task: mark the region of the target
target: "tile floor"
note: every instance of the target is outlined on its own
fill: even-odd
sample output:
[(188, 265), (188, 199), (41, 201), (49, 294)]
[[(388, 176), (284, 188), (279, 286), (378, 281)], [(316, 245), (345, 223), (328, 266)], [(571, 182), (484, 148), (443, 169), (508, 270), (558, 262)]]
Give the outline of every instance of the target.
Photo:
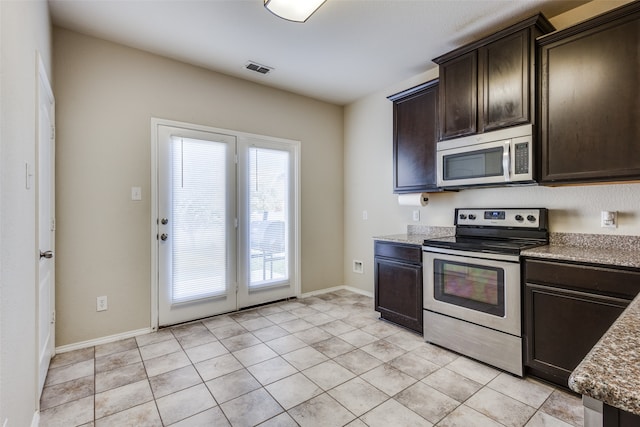
[(346, 426), (447, 426), (517, 426), (538, 427), (583, 426), (582, 407), (578, 397), (531, 379), (520, 379), (423, 341), (422, 337), (378, 319), (371, 298), (342, 290), (308, 298), (277, 303), (241, 312), (218, 316), (121, 341), (57, 355), (52, 361), (41, 400), (41, 426), (137, 426)]

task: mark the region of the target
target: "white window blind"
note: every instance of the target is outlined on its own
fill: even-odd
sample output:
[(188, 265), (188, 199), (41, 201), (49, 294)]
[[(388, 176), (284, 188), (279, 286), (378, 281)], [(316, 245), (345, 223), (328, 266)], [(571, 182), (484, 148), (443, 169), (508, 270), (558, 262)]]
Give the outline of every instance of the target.
[(227, 144), (213, 141), (173, 137), (171, 150), (172, 160), (172, 256), (173, 260), (172, 279), (172, 303), (181, 303), (224, 294), (227, 288), (226, 219), (226, 168), (225, 163)]

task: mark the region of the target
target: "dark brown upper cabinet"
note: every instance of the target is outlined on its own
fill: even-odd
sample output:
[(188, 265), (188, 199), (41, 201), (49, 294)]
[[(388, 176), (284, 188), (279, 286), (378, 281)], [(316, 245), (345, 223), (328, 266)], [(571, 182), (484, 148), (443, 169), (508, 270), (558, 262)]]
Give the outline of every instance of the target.
[(527, 123), (534, 123), (536, 70), (535, 63), (535, 38), (555, 29), (541, 13), (478, 41), (462, 47), (432, 60), (439, 64), (440, 92), (439, 111), (440, 135), (442, 140), (495, 130), (506, 127)]
[(640, 2), (634, 2), (577, 25), (539, 39), (541, 57), (540, 66), (540, 101), (541, 183), (549, 185), (640, 180)]
[(436, 79), (388, 97), (393, 103), (393, 159), (394, 193), (405, 193), (438, 191), (436, 179), (436, 146), (438, 139), (438, 80)]

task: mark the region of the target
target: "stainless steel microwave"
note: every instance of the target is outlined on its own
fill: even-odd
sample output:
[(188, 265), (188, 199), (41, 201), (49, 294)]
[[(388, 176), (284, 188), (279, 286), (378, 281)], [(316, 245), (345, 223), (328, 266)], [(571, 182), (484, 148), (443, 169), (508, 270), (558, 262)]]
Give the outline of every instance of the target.
[(533, 177), (533, 153), (532, 124), (498, 130), (492, 132), (437, 142), (437, 185), (442, 188), (461, 188), (475, 186), (491, 186), (525, 184), (535, 184)]

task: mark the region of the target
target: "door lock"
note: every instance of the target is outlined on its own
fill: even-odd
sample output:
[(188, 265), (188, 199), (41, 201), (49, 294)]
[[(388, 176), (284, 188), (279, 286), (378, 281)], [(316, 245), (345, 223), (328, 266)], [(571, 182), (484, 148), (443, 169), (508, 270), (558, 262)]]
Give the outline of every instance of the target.
[(164, 233), (163, 232), (160, 236), (160, 238), (162, 241), (166, 241), (168, 238), (168, 234)]
[(46, 252), (40, 251), (40, 259), (45, 258), (45, 259), (49, 259), (53, 258), (53, 252), (51, 251), (44, 251)]

